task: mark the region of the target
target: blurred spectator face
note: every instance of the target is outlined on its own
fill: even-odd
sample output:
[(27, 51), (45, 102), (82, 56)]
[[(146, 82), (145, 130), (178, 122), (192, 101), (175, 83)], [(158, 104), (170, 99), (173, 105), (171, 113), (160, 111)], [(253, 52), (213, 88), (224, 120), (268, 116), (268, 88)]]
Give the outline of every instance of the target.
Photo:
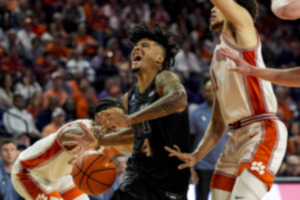
[(300, 172), (300, 158), (298, 156), (294, 155), (290, 155), (290, 157), (289, 155), (286, 162), (287, 166), (286, 170), (289, 175), (292, 176), (298, 176)]
[(188, 52), (189, 52), (191, 47), (189, 46), (191, 46), (189, 41), (186, 40), (186, 42), (185, 40), (182, 46), (183, 51), (187, 53)]
[(58, 116), (53, 118), (54, 119), (52, 119), (55, 124), (59, 127), (61, 127), (65, 122), (65, 115), (62, 114)]
[(53, 85), (54, 89), (60, 90), (62, 88), (63, 82), (63, 78), (61, 77), (56, 77), (58, 78), (54, 78), (53, 81)]
[(44, 58), (45, 59), (45, 63), (52, 65), (54, 61), (53, 55), (51, 53), (47, 53)]
[(78, 36), (81, 37), (85, 36), (86, 34), (86, 29), (85, 25), (80, 25), (78, 28)]
[(218, 9), (214, 6), (211, 11), (210, 26), (210, 30), (214, 31), (218, 31), (223, 27), (224, 21), (224, 17), (220, 11), (219, 9)]
[(72, 99), (68, 99), (65, 103), (64, 109), (65, 107), (64, 111), (65, 109), (66, 113), (71, 113), (75, 112), (76, 108), (76, 104), (75, 103)]
[(293, 122), (291, 125), (291, 131), (290, 131), (292, 135), (297, 136), (295, 135), (300, 135), (299, 132), (300, 134), (300, 127), (298, 122)]
[(94, 88), (90, 87), (85, 91), (85, 97), (88, 102), (93, 102), (93, 101), (95, 97), (95, 92)]
[(10, 29), (8, 33), (8, 39), (11, 43), (15, 42), (17, 38), (16, 31), (14, 29)]
[(81, 91), (83, 91), (90, 86), (90, 85), (87, 79), (83, 78), (83, 80), (82, 78), (79, 84), (79, 87)]
[(204, 99), (210, 104), (212, 104), (215, 96), (214, 89), (211, 81), (208, 81), (203, 87), (202, 91)]
[(18, 153), (16, 145), (14, 143), (10, 142), (10, 143), (3, 144), (3, 145), (0, 150), (0, 155), (2, 159), (2, 162), (6, 164), (13, 164), (18, 155)]
[(62, 15), (59, 13), (54, 13), (53, 18), (54, 23), (60, 24), (62, 21)]
[(20, 0), (19, 4), (19, 8), (22, 10), (27, 10), (28, 7), (27, 0)]
[(31, 32), (32, 24), (32, 19), (30, 18), (25, 18), (24, 21), (24, 28), (27, 32)]
[(6, 89), (10, 89), (11, 88), (13, 83), (12, 80), (11, 76), (8, 74), (6, 76), (5, 74), (4, 87)]
[(78, 4), (78, 0), (68, 0), (68, 3), (72, 6), (77, 6)]
[(16, 142), (18, 146), (21, 146), (26, 147), (30, 146), (31, 142), (30, 143), (30, 138), (29, 134), (23, 134), (18, 137)]
[(18, 58), (18, 52), (19, 54), (18, 49), (16, 46), (12, 46), (9, 52), (9, 57), (14, 58)]
[(41, 92), (35, 92), (33, 95), (32, 104), (36, 106), (39, 106), (43, 104), (43, 93)]
[(25, 105), (25, 101), (23, 97), (21, 96), (19, 96), (15, 99), (14, 104), (14, 105), (17, 109), (22, 110), (24, 109)]
[(49, 99), (49, 103), (48, 108), (49, 110), (53, 110), (57, 107), (59, 107), (59, 101), (57, 97), (50, 97)]

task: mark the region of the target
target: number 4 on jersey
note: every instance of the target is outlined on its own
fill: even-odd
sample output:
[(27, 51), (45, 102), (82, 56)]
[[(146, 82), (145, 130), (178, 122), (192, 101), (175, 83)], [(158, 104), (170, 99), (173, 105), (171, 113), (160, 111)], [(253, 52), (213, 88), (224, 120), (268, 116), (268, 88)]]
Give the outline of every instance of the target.
[(141, 152), (145, 153), (147, 157), (152, 156), (152, 151), (149, 140), (148, 138), (145, 138), (144, 142), (141, 148)]

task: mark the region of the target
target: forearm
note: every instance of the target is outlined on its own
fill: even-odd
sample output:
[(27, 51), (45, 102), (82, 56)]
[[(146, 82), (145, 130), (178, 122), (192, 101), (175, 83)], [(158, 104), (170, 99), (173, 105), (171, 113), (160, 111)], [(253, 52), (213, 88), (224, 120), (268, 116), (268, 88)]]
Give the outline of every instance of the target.
[(272, 10), (276, 16), (277, 16), (283, 19), (294, 20), (300, 18), (300, 1), (298, 0), (272, 0)]
[(224, 134), (226, 130), (226, 126), (223, 124), (219, 125), (210, 123), (207, 129), (203, 138), (193, 153), (197, 158), (197, 160), (200, 160), (204, 158), (218, 143)]
[(142, 122), (159, 118), (163, 117), (176, 112), (180, 112), (184, 111), (187, 105), (187, 97), (185, 92), (183, 91), (178, 91), (161, 98), (152, 104), (145, 108), (139, 111), (128, 116), (132, 124), (136, 124)]
[(290, 87), (299, 87), (300, 85), (300, 67), (298, 67), (290, 69), (279, 69), (263, 68), (259, 68), (253, 67), (249, 74), (249, 75), (258, 77), (271, 82), (277, 84)]
[(105, 136), (98, 138), (98, 145), (101, 146), (106, 146), (123, 145), (129, 145), (133, 144), (134, 139), (134, 135), (131, 128), (127, 128), (115, 133), (106, 134)]

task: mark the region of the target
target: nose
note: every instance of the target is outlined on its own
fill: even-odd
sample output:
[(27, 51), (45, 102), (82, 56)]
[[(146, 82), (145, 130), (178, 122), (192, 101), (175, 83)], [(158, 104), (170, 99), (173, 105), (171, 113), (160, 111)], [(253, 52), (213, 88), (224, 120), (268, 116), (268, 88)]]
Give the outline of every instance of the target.
[(134, 46), (133, 50), (138, 51), (136, 50), (140, 50), (140, 46), (136, 45), (137, 46)]
[(211, 13), (217, 12), (216, 11), (216, 7), (215, 6), (211, 9)]

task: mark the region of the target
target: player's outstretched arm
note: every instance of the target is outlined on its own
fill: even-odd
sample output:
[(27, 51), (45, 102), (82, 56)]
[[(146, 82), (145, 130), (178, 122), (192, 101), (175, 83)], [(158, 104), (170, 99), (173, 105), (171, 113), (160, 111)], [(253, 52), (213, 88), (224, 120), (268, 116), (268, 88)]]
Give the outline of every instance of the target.
[(277, 84), (290, 87), (300, 87), (300, 67), (298, 67), (290, 69), (281, 69), (261, 68), (255, 67), (251, 65), (246, 62), (239, 56), (231, 50), (227, 49), (221, 49), (221, 53), (226, 57), (232, 60), (236, 63), (237, 67), (230, 67), (226, 69), (229, 71), (241, 73), (246, 75), (255, 76), (257, 77), (271, 82)]
[(182, 153), (179, 148), (180, 147), (174, 146), (174, 149), (168, 148), (170, 147), (165, 147), (165, 150), (169, 152), (171, 157), (175, 156), (184, 162), (184, 163), (178, 166), (178, 169), (183, 169), (188, 167), (192, 167), (212, 150), (219, 141), (225, 132), (226, 128), (226, 126), (221, 114), (219, 104), (217, 99), (216, 96), (214, 102), (213, 106), (212, 115), (211, 121), (205, 133), (203, 138), (196, 149), (193, 153)]
[[(121, 127), (125, 127), (142, 122), (163, 117), (176, 112), (181, 112), (185, 110), (187, 105), (187, 97), (186, 92), (177, 75), (172, 72), (168, 71), (164, 71), (157, 75), (155, 82), (158, 93), (161, 98), (147, 107), (135, 113), (129, 115), (125, 115), (118, 113), (114, 111), (102, 111), (98, 116), (102, 121), (102, 128), (105, 129), (112, 126)], [(125, 106), (125, 100), (124, 103)]]
[(278, 17), (282, 19), (291, 20), (295, 20), (300, 18), (300, 1), (298, 0), (272, 0), (272, 4), (271, 7), (274, 14)]

